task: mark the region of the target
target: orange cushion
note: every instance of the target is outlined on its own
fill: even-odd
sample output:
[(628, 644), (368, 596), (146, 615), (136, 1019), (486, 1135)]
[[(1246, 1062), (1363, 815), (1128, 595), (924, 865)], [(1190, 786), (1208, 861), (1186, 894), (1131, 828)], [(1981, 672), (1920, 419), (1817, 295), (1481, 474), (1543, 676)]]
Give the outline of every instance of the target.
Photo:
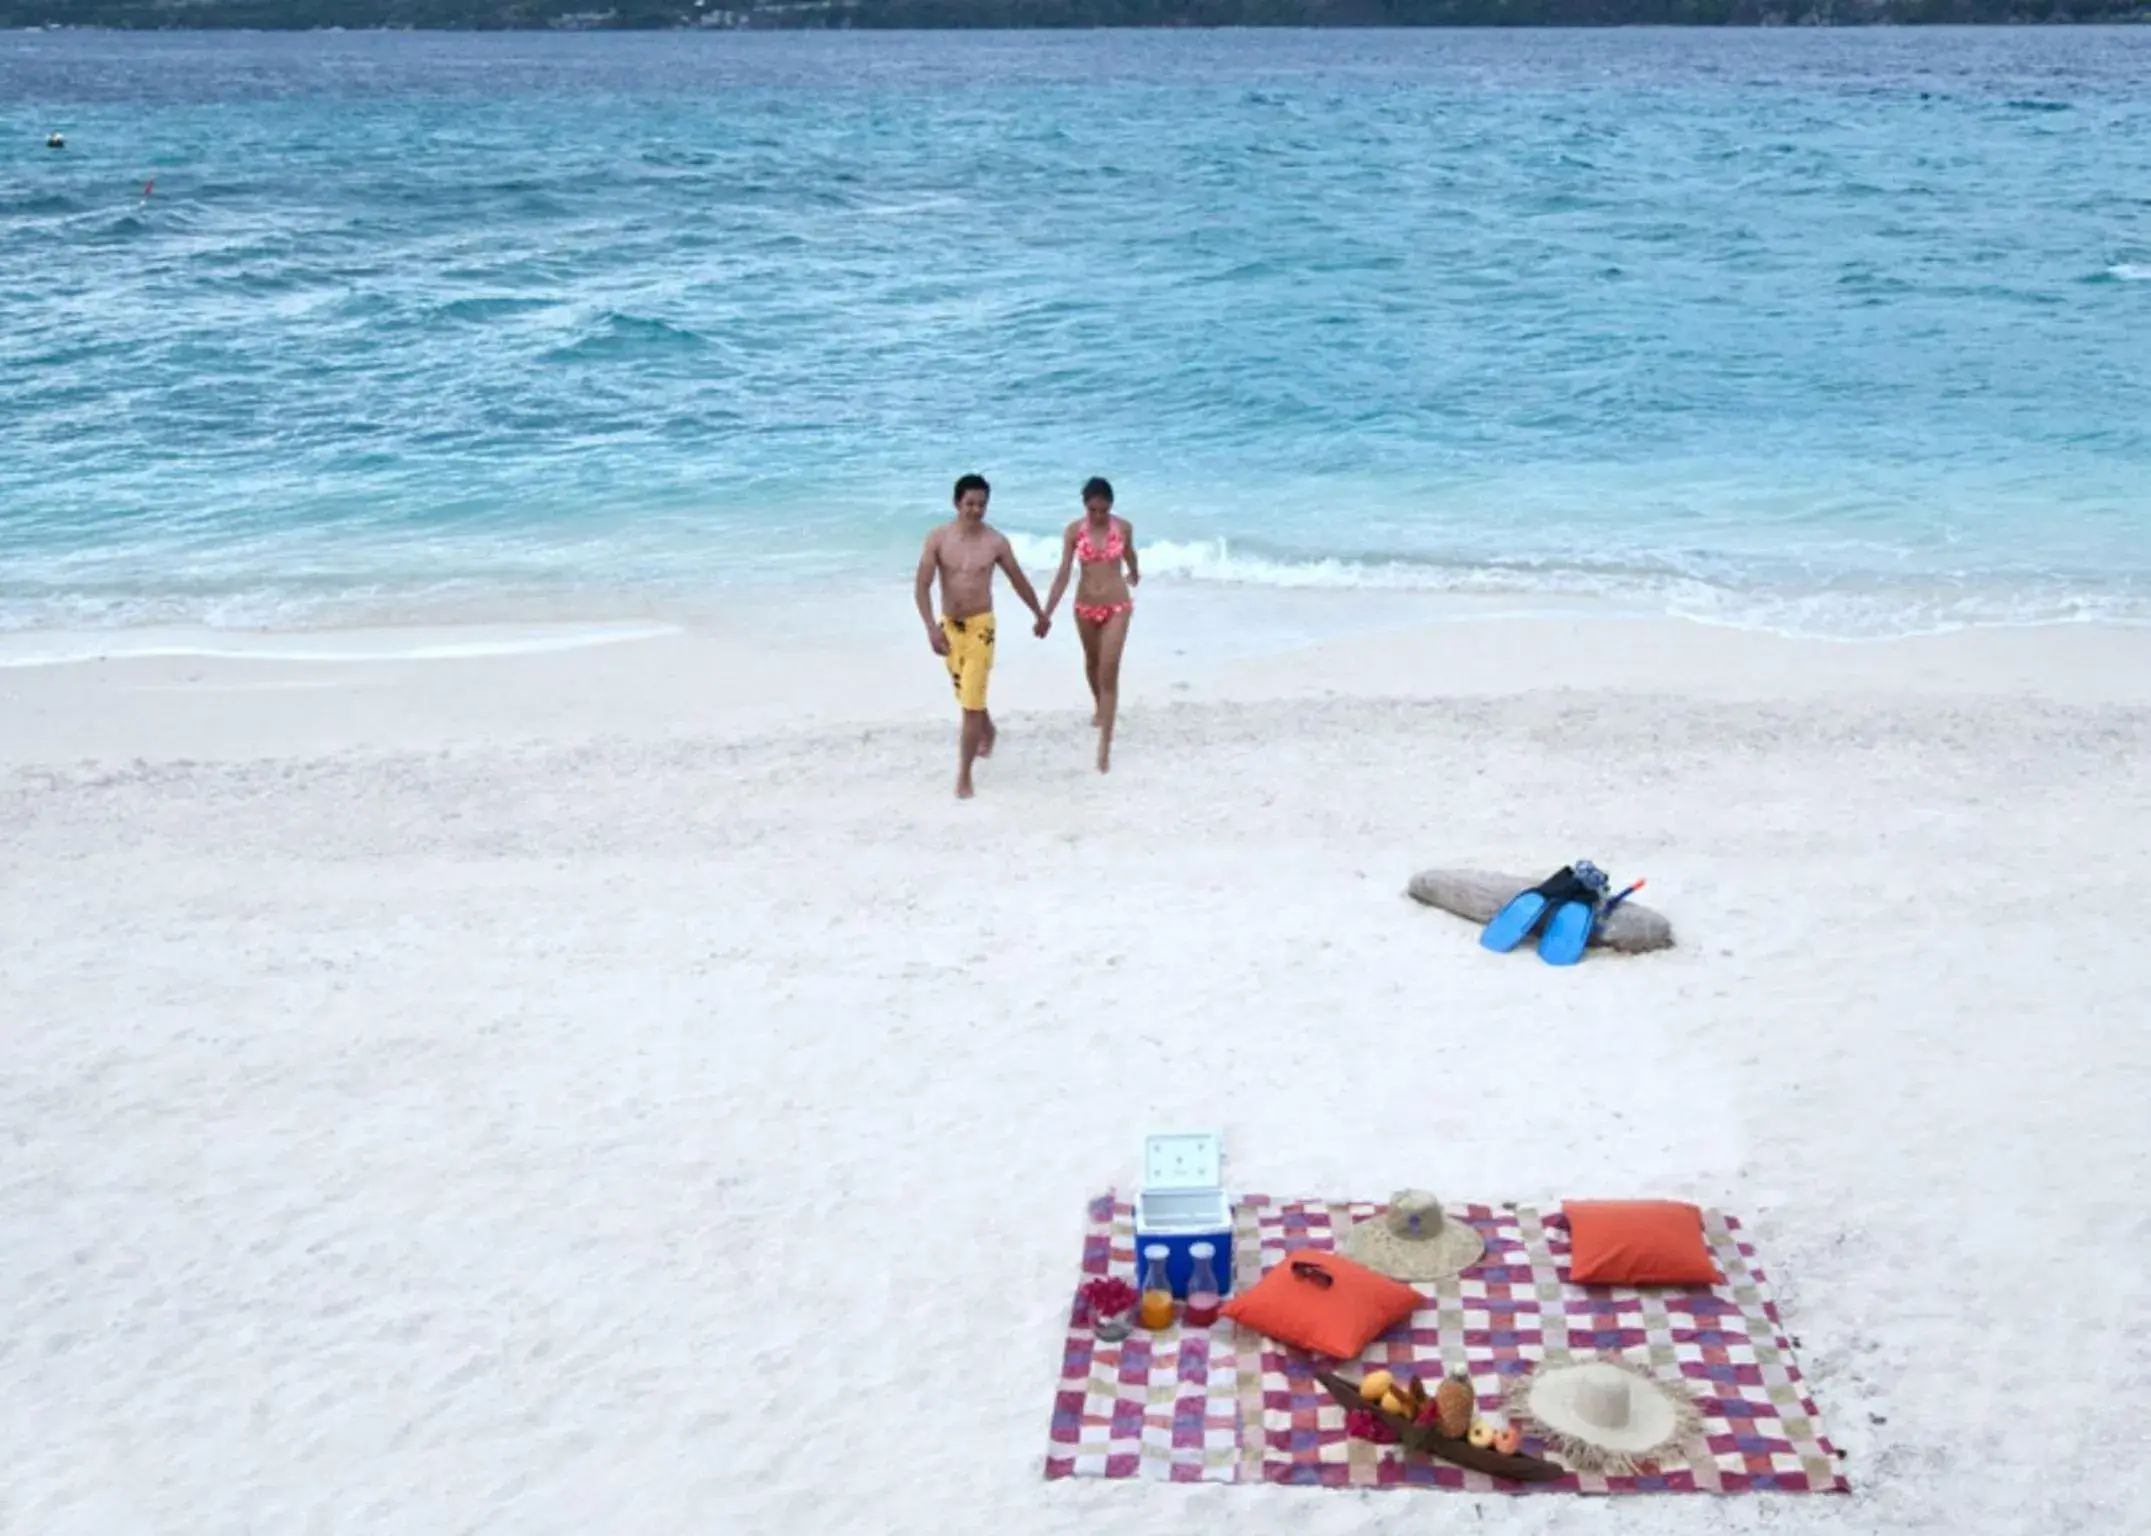
[(1422, 1303), (1417, 1291), (1328, 1250), (1301, 1249), (1275, 1264), (1255, 1286), (1226, 1303), (1224, 1314), (1272, 1339), (1337, 1360), (1353, 1360), (1376, 1337), (1410, 1316)]
[(1572, 1239), (1569, 1280), (1578, 1285), (1716, 1285), (1721, 1279), (1704, 1240), (1700, 1210), (1691, 1204), (1671, 1201), (1569, 1201), (1562, 1204)]

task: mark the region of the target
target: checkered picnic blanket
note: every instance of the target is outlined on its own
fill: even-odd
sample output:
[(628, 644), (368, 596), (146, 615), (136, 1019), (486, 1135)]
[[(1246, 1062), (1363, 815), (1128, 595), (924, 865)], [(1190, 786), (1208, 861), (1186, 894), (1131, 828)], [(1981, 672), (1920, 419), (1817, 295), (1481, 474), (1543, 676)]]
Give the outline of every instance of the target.
[[(1242, 1368), (1236, 1324), (1223, 1317), (1206, 1329), (1179, 1324), (1160, 1332), (1135, 1331), (1119, 1344), (1096, 1340), (1080, 1298), (1072, 1306), (1052, 1424), (1046, 1476), (1144, 1477), (1179, 1482), (1233, 1482), (1242, 1477)], [(1083, 1279), (1114, 1274), (1136, 1283), (1132, 1205), (1107, 1195), (1092, 1201), (1082, 1264)]]
[[(1705, 1211), (1705, 1232), (1725, 1281), (1712, 1289), (1644, 1290), (1567, 1284), (1568, 1234), (1558, 1212), (1468, 1206), (1459, 1213), (1487, 1238), (1486, 1257), (1463, 1276), (1418, 1287), (1427, 1302), (1411, 1319), (1370, 1346), (1362, 1361), (1425, 1376), (1469, 1371), (1484, 1409), (1499, 1414), (1508, 1382), (1542, 1358), (1612, 1352), (1686, 1384), (1702, 1415), (1702, 1432), (1683, 1454), (1633, 1475), (1572, 1474), (1554, 1483), (1519, 1485), (1346, 1435), (1343, 1412), (1312, 1377), (1313, 1360), (1222, 1320), (1211, 1329), (1134, 1335), (1118, 1346), (1095, 1342), (1079, 1304), (1072, 1309), (1046, 1474), (1354, 1487), (1441, 1487), (1480, 1491), (1663, 1492), (1842, 1491), (1847, 1487), (1803, 1383), (1756, 1257), (1735, 1219)], [(1373, 1204), (1274, 1201), (1252, 1195), (1235, 1206), (1235, 1277), (1242, 1287), (1293, 1250), (1333, 1248), (1335, 1236), (1381, 1209)], [(1132, 1207), (1107, 1195), (1092, 1204), (1083, 1273), (1134, 1276)]]

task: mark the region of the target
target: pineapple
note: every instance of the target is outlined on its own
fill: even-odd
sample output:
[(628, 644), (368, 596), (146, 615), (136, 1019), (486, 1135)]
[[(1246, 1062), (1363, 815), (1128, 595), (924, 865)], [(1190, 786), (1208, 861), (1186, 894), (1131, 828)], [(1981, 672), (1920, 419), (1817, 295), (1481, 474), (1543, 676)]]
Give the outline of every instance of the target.
[(1447, 1439), (1462, 1439), (1469, 1434), (1476, 1407), (1476, 1395), (1467, 1377), (1460, 1374), (1443, 1379), (1434, 1395), (1438, 1430)]

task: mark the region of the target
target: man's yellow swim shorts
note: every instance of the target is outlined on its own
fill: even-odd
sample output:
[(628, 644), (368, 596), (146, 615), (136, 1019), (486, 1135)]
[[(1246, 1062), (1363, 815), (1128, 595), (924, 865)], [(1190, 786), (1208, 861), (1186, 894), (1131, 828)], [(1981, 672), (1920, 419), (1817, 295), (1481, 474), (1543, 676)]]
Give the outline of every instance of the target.
[(993, 664), (995, 647), (995, 619), (991, 611), (961, 619), (944, 616), (940, 623), (949, 648), (945, 659), (960, 707), (966, 711), (982, 711), (986, 709), (988, 678)]

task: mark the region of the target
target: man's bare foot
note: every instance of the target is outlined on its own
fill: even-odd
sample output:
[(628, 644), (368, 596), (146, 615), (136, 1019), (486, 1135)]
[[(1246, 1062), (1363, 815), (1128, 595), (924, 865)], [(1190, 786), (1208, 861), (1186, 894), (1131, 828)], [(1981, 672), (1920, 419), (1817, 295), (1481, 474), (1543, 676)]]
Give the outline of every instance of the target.
[(969, 777), (959, 779), (955, 792), (957, 799), (968, 799), (974, 797), (974, 789)]
[(1102, 774), (1109, 773), (1110, 763), (1110, 748), (1101, 743), (1097, 755), (1096, 763), (1098, 771)]

